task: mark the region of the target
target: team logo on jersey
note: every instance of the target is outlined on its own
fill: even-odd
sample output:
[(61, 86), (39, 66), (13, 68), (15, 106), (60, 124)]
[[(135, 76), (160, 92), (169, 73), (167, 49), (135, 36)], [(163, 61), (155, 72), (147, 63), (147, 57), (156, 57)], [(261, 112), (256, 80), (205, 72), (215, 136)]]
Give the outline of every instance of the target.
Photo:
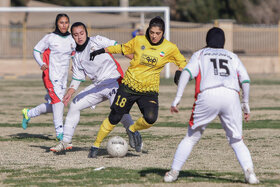
[(153, 67), (156, 66), (157, 62), (158, 62), (158, 58), (157, 57), (144, 54), (143, 53), (140, 60), (140, 64), (147, 66)]
[(162, 50), (162, 52), (160, 52), (160, 56), (163, 57), (165, 56), (165, 54)]
[(141, 49), (144, 50), (145, 48), (144, 44), (143, 46), (142, 44)]

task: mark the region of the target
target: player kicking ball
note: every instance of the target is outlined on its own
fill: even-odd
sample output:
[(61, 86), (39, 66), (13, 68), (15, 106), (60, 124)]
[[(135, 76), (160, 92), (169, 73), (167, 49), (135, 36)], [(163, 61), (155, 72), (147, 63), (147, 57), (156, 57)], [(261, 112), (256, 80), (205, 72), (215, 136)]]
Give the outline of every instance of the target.
[[(90, 55), (94, 50), (118, 44), (117, 42), (101, 36), (88, 37), (88, 33), (85, 25), (80, 22), (75, 22), (71, 28), (71, 33), (77, 45), (75, 54), (73, 58), (73, 75), (71, 83), (67, 92), (63, 98), (64, 105), (67, 105), (73, 95), (78, 88), (81, 82), (85, 81), (87, 75), (92, 82), (92, 84), (87, 87), (82, 91), (72, 100), (65, 122), (63, 132), (64, 132), (63, 139), (57, 146), (50, 148), (51, 151), (56, 152), (60, 152), (65, 150), (72, 149), (72, 138), (80, 119), (80, 111), (89, 107), (93, 108), (100, 103), (108, 99), (111, 105), (119, 87), (119, 82), (123, 76), (123, 72), (117, 61), (109, 54), (104, 54), (97, 57), (93, 60), (90, 60)], [(123, 116), (121, 121), (126, 129), (128, 130), (129, 126), (134, 123), (129, 114)], [(132, 136), (129, 141), (131, 147), (136, 147)], [(101, 126), (102, 130), (107, 130), (111, 128), (107, 126)], [(97, 157), (97, 151), (96, 154), (90, 154), (89, 157), (93, 158)], [(139, 137), (141, 138), (140, 132)]]
[[(249, 97), (250, 80), (247, 72), (237, 55), (227, 50), (223, 49), (225, 41), (224, 31), (219, 28), (215, 27), (208, 31), (206, 38), (207, 46), (193, 54), (189, 62), (183, 70), (179, 82), (176, 96), (170, 109), (173, 114), (179, 112), (177, 107), (181, 99), (185, 87), (190, 79), (196, 79), (196, 84), (195, 101), (192, 114), (189, 123), (188, 132), (178, 146), (174, 157), (171, 170), (164, 176), (164, 182), (172, 182), (176, 180), (182, 167), (188, 158), (194, 146), (200, 139), (207, 125), (219, 115), (222, 126), (226, 133), (227, 138), (245, 174), (245, 182), (252, 184), (258, 184), (259, 182), (254, 172), (252, 159), (249, 151), (242, 138), (242, 109), (243, 109), (245, 121), (248, 121), (250, 116)], [(239, 97), (240, 84), (243, 92), (241, 105)]]

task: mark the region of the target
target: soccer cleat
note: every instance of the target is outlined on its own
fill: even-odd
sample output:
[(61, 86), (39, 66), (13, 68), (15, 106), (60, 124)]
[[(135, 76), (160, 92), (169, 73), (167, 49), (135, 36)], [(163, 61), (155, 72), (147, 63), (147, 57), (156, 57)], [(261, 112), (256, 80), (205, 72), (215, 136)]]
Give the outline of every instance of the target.
[(128, 132), (129, 130), (127, 127), (126, 131), (129, 138), (129, 144), (131, 148), (135, 148), (135, 144), (133, 136), (132, 137), (131, 133)]
[(167, 171), (164, 177), (164, 182), (173, 182), (177, 180), (178, 178), (179, 172), (175, 170), (173, 170), (171, 169), (168, 173)]
[(59, 133), (56, 138), (56, 141), (62, 141), (63, 139), (63, 133)]
[(142, 146), (142, 139), (141, 134), (137, 131), (133, 133), (134, 132), (131, 132), (128, 128), (127, 134), (128, 132), (129, 138), (130, 139), (132, 138), (134, 141), (135, 147), (134, 147), (136, 151), (137, 152), (141, 152)]
[(259, 181), (256, 176), (252, 168), (250, 168), (246, 170), (245, 173), (245, 182), (251, 184), (259, 184)]
[(25, 129), (27, 128), (28, 124), (28, 123), (30, 120), (30, 119), (27, 114), (28, 114), (29, 109), (25, 108), (22, 110), (23, 119), (22, 122), (22, 128)]
[(90, 151), (88, 155), (88, 158), (97, 158), (97, 153), (98, 155), (99, 148), (95, 147), (92, 146), (90, 149)]
[(50, 148), (50, 151), (55, 152), (60, 152), (65, 150), (69, 150), (72, 149), (72, 143), (68, 143), (61, 141), (59, 144), (54, 147)]

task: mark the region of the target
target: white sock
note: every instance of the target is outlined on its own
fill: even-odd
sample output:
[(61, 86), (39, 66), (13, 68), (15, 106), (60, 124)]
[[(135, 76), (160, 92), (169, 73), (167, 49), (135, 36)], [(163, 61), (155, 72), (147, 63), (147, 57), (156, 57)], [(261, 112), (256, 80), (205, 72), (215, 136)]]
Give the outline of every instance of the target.
[(251, 156), (249, 151), (247, 147), (244, 143), (243, 140), (242, 140), (235, 143), (231, 144), (232, 149), (233, 149), (240, 164), (244, 172), (249, 168), (253, 169), (253, 164)]
[(71, 102), (71, 104), (65, 120), (64, 128), (63, 129), (64, 133), (63, 137), (63, 141), (67, 143), (70, 143), (74, 134), (76, 128), (79, 122), (80, 118), (80, 111), (86, 108), (92, 107), (91, 106), (91, 105), (86, 99), (82, 99), (75, 103)]
[(28, 115), (29, 118), (31, 118), (41, 115), (41, 114), (50, 113), (52, 112), (52, 105), (48, 103), (43, 103), (29, 110), (27, 115)]
[(63, 118), (64, 104), (62, 102), (58, 102), (60, 103), (52, 104), (53, 114), (53, 120), (56, 132), (56, 136), (57, 136), (61, 133), (63, 133)]
[(178, 171), (180, 171), (184, 164), (188, 158), (195, 144), (198, 142), (202, 135), (203, 131), (202, 129), (192, 130), (189, 126), (188, 131), (188, 132), (184, 138), (180, 143), (177, 148), (176, 153), (175, 153), (172, 165), (172, 169)]
[(134, 123), (134, 121), (132, 119), (130, 114), (124, 114), (121, 120), (122, 125), (123, 123), (124, 128), (127, 128), (125, 129), (130, 128), (128, 127)]

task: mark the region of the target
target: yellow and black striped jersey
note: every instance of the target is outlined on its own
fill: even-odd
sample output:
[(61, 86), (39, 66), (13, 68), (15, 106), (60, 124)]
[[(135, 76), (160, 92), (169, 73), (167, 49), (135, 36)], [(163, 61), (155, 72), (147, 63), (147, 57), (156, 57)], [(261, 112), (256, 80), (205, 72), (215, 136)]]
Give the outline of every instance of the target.
[(134, 57), (133, 57), (122, 81), (122, 83), (126, 85), (133, 90), (144, 93), (147, 92), (159, 92), (160, 73), (163, 68), (167, 63), (171, 62), (176, 64), (179, 68), (184, 68), (186, 64), (186, 60), (184, 56), (180, 52), (176, 45), (169, 41), (165, 39), (163, 41), (160, 45), (151, 45), (145, 36), (137, 36), (126, 43), (121, 45), (111, 46), (106, 49), (111, 53), (122, 53), (125, 55), (134, 54)]

